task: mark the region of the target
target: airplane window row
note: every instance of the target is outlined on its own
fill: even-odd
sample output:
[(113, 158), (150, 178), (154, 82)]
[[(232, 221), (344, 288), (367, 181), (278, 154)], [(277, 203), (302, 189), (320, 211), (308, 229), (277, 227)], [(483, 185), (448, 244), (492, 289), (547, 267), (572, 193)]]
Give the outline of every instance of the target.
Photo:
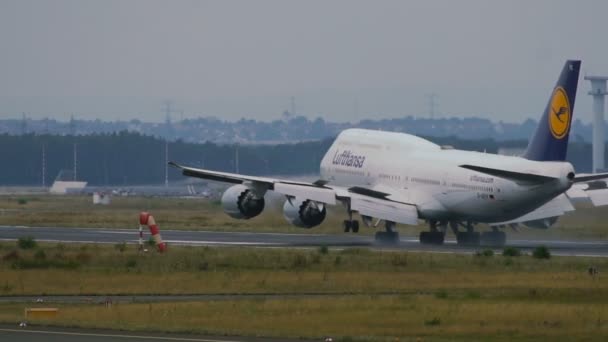
[(494, 190), (492, 187), (488, 187), (476, 185), (470, 185), (459, 183), (452, 183), (451, 186), (453, 187), (470, 190), (477, 191), (494, 192)]
[(425, 184), (435, 185), (439, 185), (441, 184), (440, 181), (436, 180), (421, 178), (412, 177), (412, 182), (415, 182)]
[(380, 174), (377, 176), (382, 179), (397, 180), (401, 180), (401, 176), (394, 175)]
[[(481, 192), (485, 192), (494, 193), (494, 187), (489, 187), (478, 185), (472, 185), (461, 183), (450, 183), (451, 187), (468, 190)], [(441, 185), (441, 182), (438, 180), (415, 177), (411, 177), (411, 182), (430, 185)], [(397, 175), (382, 174), (378, 174), (378, 178), (387, 180), (396, 181), (401, 181), (402, 177)], [(365, 173), (363, 172), (351, 170), (345, 170), (337, 168), (336, 169), (337, 172), (345, 174), (361, 176), (365, 176)], [(410, 181), (409, 177), (404, 176), (404, 181)]]
[(365, 173), (361, 171), (349, 170), (339, 168), (335, 168), (335, 171), (338, 173), (346, 174), (351, 175), (361, 176), (365, 176)]

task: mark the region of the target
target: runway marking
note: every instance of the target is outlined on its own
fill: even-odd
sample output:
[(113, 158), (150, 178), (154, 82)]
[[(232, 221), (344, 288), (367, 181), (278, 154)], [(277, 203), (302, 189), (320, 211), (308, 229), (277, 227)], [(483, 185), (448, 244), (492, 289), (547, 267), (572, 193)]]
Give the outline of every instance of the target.
[(120, 231), (102, 230), (98, 230), (94, 231), (97, 233), (108, 234), (124, 234), (133, 235), (137, 235), (139, 231), (136, 229), (129, 231)]
[(49, 334), (60, 335), (79, 336), (102, 337), (124, 338), (139, 339), (149, 339), (171, 341), (182, 341), (205, 342), (240, 342), (242, 341), (232, 340), (204, 339), (189, 338), (169, 337), (151, 336), (147, 336), (116, 334), (104, 334), (86, 333), (82, 333), (59, 331), (30, 330), (8, 329), (0, 328), (0, 332), (2, 331), (6, 332), (27, 333)]

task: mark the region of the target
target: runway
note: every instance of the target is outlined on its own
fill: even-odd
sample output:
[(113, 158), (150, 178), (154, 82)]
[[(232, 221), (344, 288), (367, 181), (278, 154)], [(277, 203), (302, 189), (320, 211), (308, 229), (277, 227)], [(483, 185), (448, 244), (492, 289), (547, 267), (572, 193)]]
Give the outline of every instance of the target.
[[(382, 245), (375, 242), (373, 236), (369, 236), (350, 234), (293, 234), (271, 233), (235, 232), (190, 231), (166, 230), (161, 232), (164, 240), (170, 245), (225, 246), (286, 247), (309, 248), (323, 246), (342, 248), (360, 247), (387, 250), (396, 250), (419, 251), (442, 253), (473, 253), (487, 247), (468, 247), (458, 246), (454, 240), (447, 239), (446, 243), (442, 246), (430, 245), (421, 245), (417, 238), (402, 237), (398, 245)], [(137, 243), (138, 233), (136, 229), (107, 229), (46, 227), (28, 227), (0, 226), (0, 240), (16, 241), (19, 237), (32, 236), (38, 241), (72, 243)], [(548, 247), (553, 255), (576, 256), (608, 257), (608, 241), (560, 240), (541, 240), (508, 240), (506, 244), (520, 249), (524, 252), (530, 252), (533, 248), (543, 245)]]

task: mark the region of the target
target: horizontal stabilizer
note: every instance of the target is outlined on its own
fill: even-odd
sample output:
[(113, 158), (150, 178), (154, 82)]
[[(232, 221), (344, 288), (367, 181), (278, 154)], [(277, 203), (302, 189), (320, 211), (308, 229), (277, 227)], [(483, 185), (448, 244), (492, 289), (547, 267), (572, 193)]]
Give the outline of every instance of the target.
[(597, 180), (604, 179), (608, 179), (608, 173), (602, 173), (598, 174), (592, 174), (576, 176), (573, 181), (575, 183), (587, 182)]
[(511, 220), (503, 222), (491, 223), (490, 226), (499, 226), (513, 224), (518, 223), (522, 223), (560, 216), (568, 212), (576, 210), (572, 205), (572, 204), (566, 196), (562, 194), (535, 210), (518, 218)]
[(557, 178), (540, 175), (528, 173), (524, 173), (512, 171), (490, 168), (480, 166), (470, 165), (460, 165), (460, 167), (474, 171), (480, 172), (489, 175), (501, 178), (508, 179), (518, 182), (538, 183), (542, 183), (554, 180)]
[(603, 189), (601, 190), (595, 190), (587, 191), (586, 193), (593, 204), (595, 206), (603, 206), (608, 205), (608, 189)]

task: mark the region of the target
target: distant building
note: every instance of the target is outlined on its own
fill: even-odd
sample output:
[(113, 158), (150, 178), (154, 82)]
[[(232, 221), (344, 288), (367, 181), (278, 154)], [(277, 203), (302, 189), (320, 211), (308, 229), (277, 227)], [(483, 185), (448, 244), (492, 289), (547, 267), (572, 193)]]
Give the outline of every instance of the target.
[(512, 156), (520, 156), (524, 154), (525, 150), (525, 148), (515, 147), (500, 147), (498, 150), (497, 154), (499, 155)]
[(72, 171), (68, 170), (61, 170), (55, 180), (49, 191), (52, 194), (59, 194), (78, 193), (82, 191), (86, 186), (88, 182), (82, 181), (78, 181), (74, 180), (74, 175)]

